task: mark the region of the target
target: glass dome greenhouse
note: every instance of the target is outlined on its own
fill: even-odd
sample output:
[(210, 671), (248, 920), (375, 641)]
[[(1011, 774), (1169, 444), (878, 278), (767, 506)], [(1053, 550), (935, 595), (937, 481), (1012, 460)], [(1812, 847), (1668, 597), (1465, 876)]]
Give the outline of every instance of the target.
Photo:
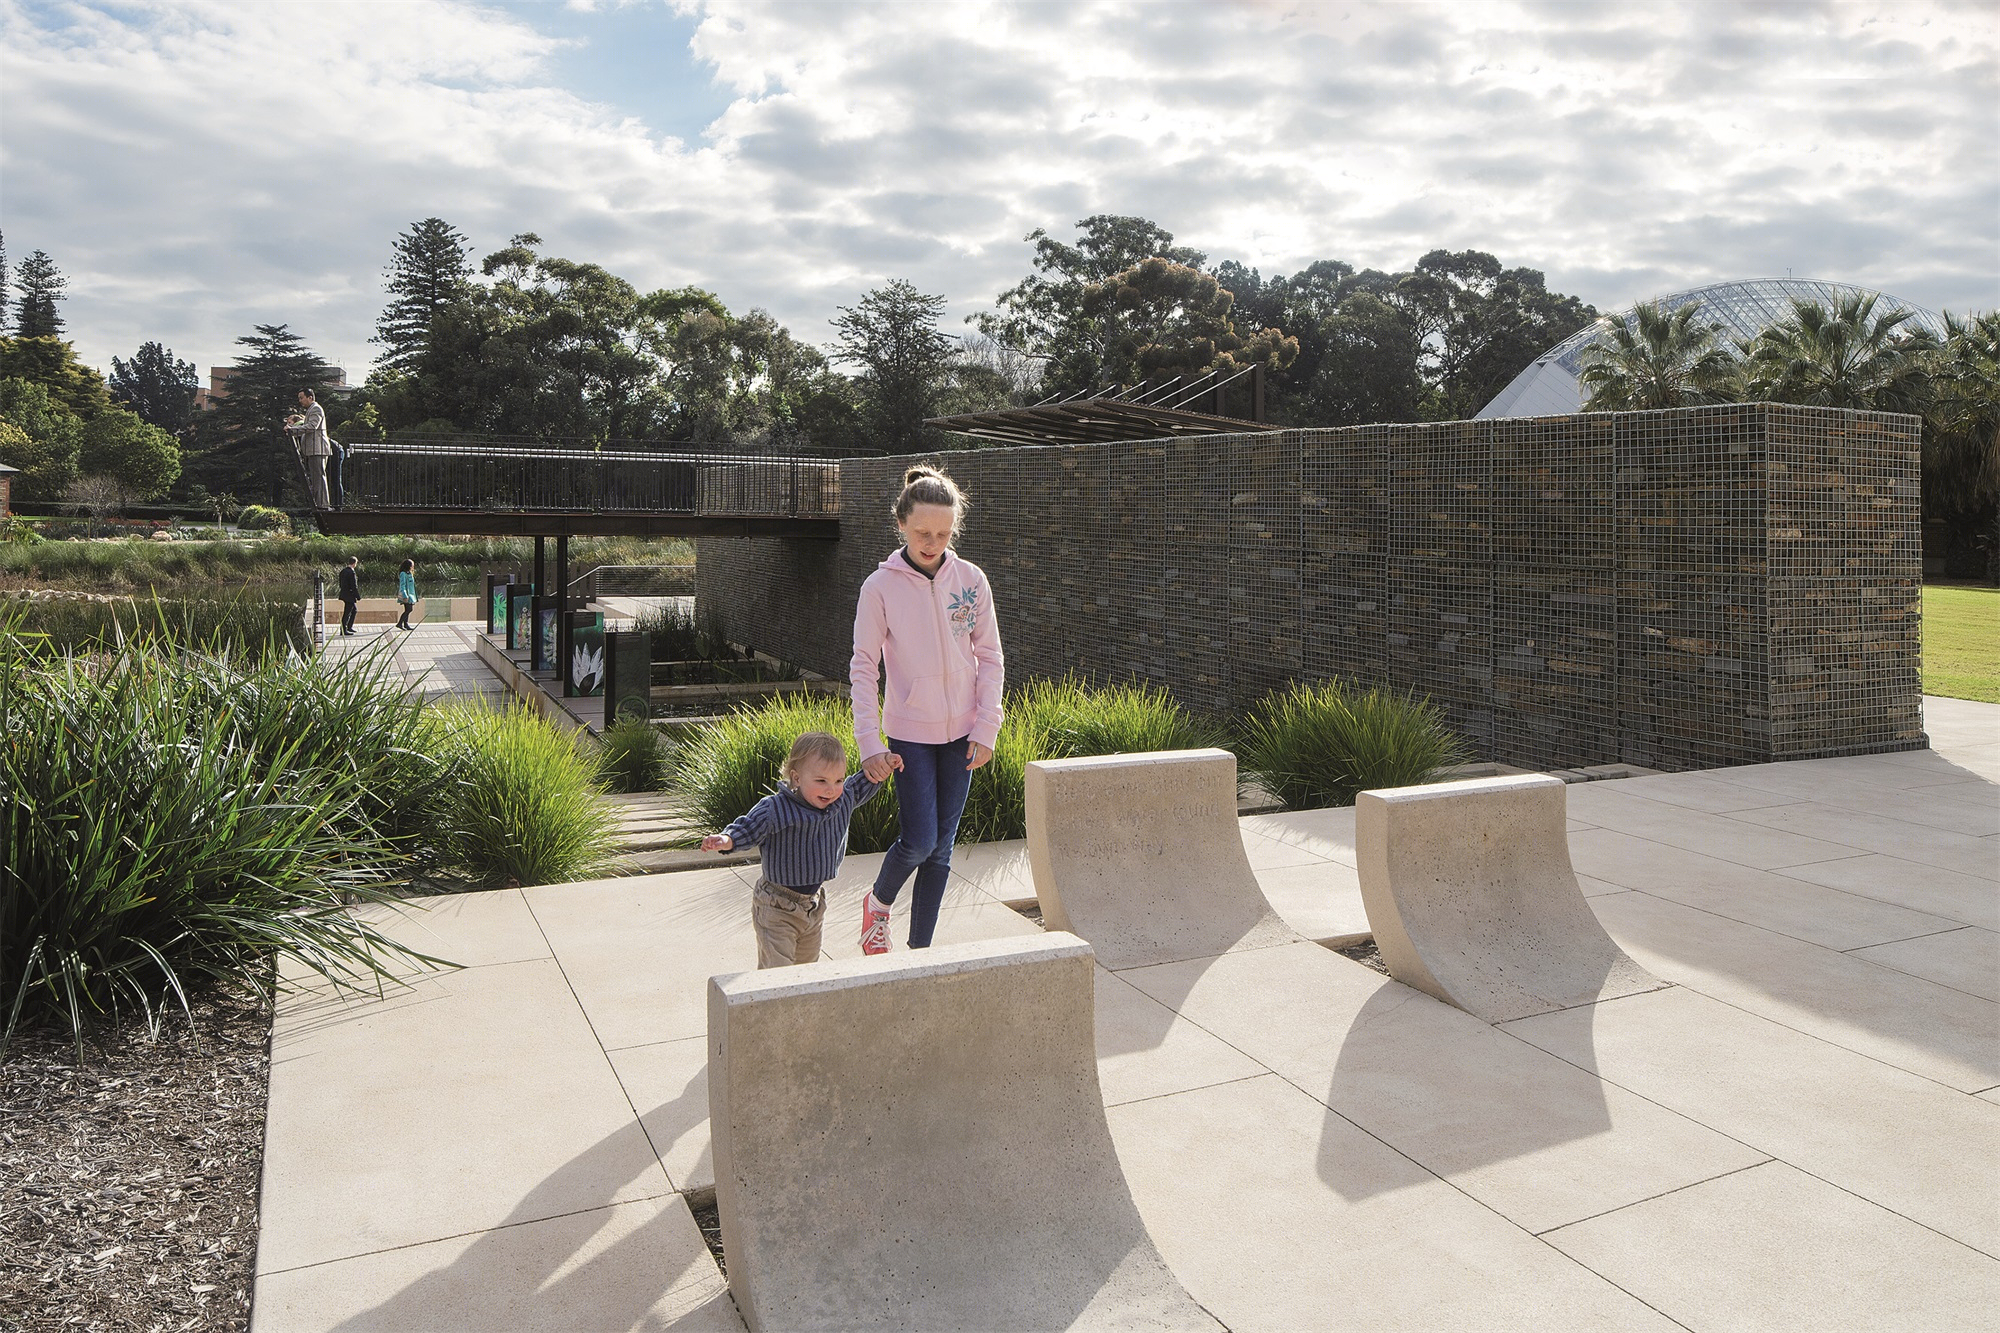
[[(1722, 325), (1723, 339), (1750, 338), (1791, 316), (1795, 302), (1814, 302), (1830, 308), (1843, 298), (1857, 295), (1877, 297), (1877, 312), (1911, 311), (1912, 317), (1905, 327), (1922, 328), (1941, 338), (1944, 334), (1944, 321), (1933, 312), (1896, 297), (1847, 284), (1805, 279), (1761, 279), (1716, 284), (1664, 296), (1653, 302), (1669, 313), (1692, 303), (1702, 307), (1697, 320)], [(1594, 322), (1537, 358), (1476, 414), (1479, 419), (1570, 414), (1581, 410), (1584, 397), (1578, 377), (1590, 349), (1608, 340), (1614, 323), (1631, 323), (1635, 307)]]

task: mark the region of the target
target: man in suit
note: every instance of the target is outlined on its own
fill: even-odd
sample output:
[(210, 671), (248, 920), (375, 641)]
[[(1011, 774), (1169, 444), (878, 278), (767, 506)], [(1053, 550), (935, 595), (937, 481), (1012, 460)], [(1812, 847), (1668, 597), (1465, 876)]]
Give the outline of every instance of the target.
[(343, 605), (341, 624), (341, 634), (353, 635), (359, 600), (361, 596), (358, 583), (358, 557), (350, 557), (349, 563), (338, 572), (338, 596)]
[(327, 468), (331, 447), (326, 428), (325, 411), (317, 402), (314, 390), (304, 387), (298, 391), (299, 414), (287, 419), (287, 428), (293, 435), (306, 475), (309, 502), (319, 511), (330, 508)]

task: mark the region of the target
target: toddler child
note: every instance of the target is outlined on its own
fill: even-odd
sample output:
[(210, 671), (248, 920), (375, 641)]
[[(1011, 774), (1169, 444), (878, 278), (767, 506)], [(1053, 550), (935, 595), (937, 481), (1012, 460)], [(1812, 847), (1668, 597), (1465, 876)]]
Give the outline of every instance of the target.
[(825, 732), (807, 732), (797, 738), (784, 764), (782, 786), (720, 832), (703, 838), (702, 850), (721, 852), (752, 846), (761, 847), (761, 878), (753, 897), (753, 924), (758, 942), (759, 968), (808, 963), (818, 960), (825, 907), (824, 882), (834, 877), (844, 858), (853, 810), (876, 795), (883, 785), (860, 771), (847, 775), (845, 746), (839, 739)]

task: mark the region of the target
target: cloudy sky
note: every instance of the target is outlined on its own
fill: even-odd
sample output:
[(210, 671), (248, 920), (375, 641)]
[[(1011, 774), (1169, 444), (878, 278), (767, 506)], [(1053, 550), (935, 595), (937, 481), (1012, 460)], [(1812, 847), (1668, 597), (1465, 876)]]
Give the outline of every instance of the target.
[(1432, 247), (1485, 249), (1604, 309), (1711, 280), (1792, 274), (1872, 285), (1934, 309), (1992, 309), (2000, 291), (2000, 4), (1974, 3), (1296, 3), (778, 4), (644, 0), (432, 0), (71, 3), (67, 0), (0, 0), (0, 222), (10, 263), (43, 248), (71, 278), (65, 315), (83, 358), (100, 366), (154, 338), (206, 369), (255, 323), (287, 323), (357, 380), (366, 372), (390, 241), (413, 221), (436, 214), (466, 231), (481, 255), (532, 229), (552, 253), (600, 263), (644, 288), (700, 284), (739, 310), (760, 305), (817, 343), (833, 310), (891, 276), (947, 297), (954, 325), (1029, 270), (1025, 233), (1102, 212), (1144, 214), (1210, 255), (1285, 273), (1321, 257), (1402, 269)]

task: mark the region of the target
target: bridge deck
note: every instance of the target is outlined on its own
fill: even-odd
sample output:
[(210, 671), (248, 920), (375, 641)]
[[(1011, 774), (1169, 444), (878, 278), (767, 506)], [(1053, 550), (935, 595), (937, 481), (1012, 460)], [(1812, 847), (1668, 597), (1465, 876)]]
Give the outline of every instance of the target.
[(343, 472), (344, 504), (316, 515), (322, 531), (339, 535), (432, 534), (523, 536), (625, 535), (658, 537), (799, 535), (831, 538), (838, 535), (839, 464), (827, 460), (576, 446), (499, 446), (471, 443), (359, 445), (349, 448)]

